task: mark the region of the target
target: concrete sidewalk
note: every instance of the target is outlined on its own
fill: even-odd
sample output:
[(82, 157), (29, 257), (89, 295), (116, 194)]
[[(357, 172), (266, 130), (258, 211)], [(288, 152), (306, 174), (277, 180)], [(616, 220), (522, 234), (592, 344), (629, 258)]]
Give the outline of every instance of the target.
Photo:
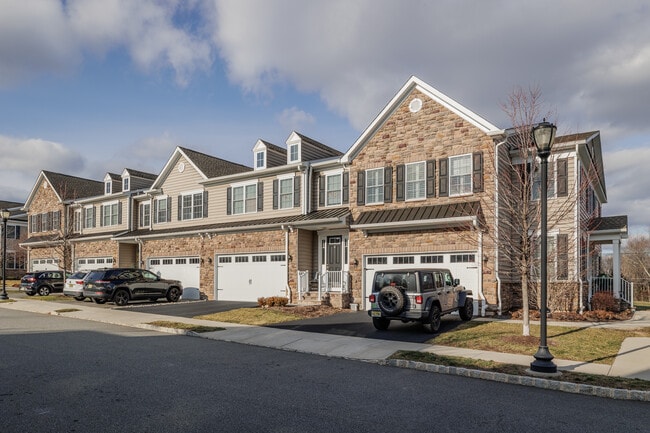
[[(186, 334), (185, 331), (148, 325), (154, 321), (170, 321), (224, 328), (224, 330), (194, 335), (209, 339), (326, 356), (385, 363), (398, 366), (421, 367), (410, 363), (385, 361), (389, 356), (399, 350), (420, 351), (443, 355), (464, 357), (527, 366), (533, 360), (532, 356), (511, 354), (424, 344), (363, 338), (243, 325), (129, 311), (89, 307), (79, 303), (72, 304), (19, 299), (14, 302), (0, 303), (1, 308), (44, 314), (49, 314), (118, 325), (151, 329), (171, 333)], [(553, 360), (560, 370), (650, 380), (650, 338), (627, 338), (623, 344), (613, 366), (557, 359)], [(645, 312), (635, 322), (635, 328), (650, 326), (650, 313)], [(650, 392), (630, 391), (626, 395), (632, 395), (632, 399), (650, 401)], [(535, 377), (515, 383), (537, 386)], [(579, 326), (614, 327), (608, 324), (581, 324)], [(573, 392), (585, 391), (584, 385), (578, 385)], [(63, 312), (58, 311), (72, 308), (79, 311)], [(608, 397), (623, 398), (615, 395), (603, 394)], [(577, 326), (573, 323), (562, 323), (566, 326)], [(495, 373), (486, 373), (493, 379)], [(545, 382), (556, 382), (550, 379)]]

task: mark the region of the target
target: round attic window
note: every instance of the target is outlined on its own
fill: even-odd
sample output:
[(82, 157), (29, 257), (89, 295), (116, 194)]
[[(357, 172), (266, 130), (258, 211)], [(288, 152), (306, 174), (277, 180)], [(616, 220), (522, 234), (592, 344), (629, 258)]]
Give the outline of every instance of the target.
[(409, 110), (413, 113), (419, 112), (422, 107), (422, 100), (418, 98), (416, 98), (412, 100), (409, 105)]
[(185, 169), (185, 164), (182, 162), (179, 163), (177, 168), (179, 173), (183, 173)]

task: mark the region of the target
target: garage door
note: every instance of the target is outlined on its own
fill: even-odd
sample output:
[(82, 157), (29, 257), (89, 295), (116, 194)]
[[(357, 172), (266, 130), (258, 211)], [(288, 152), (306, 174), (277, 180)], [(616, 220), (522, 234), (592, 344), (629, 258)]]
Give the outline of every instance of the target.
[(450, 270), (454, 278), (460, 279), (461, 284), (473, 292), (475, 304), (475, 311), (478, 311), (479, 275), (479, 270), (475, 252), (465, 252), (461, 253), (455, 252), (453, 253), (426, 253), (391, 255), (376, 255), (364, 257), (364, 265), (365, 308), (370, 310), (370, 305), (368, 297), (372, 291), (373, 274), (377, 271), (392, 269), (436, 268), (444, 268)]
[(150, 258), (148, 261), (148, 269), (162, 278), (180, 280), (184, 288), (200, 288), (200, 257), (163, 257), (161, 258)]
[(259, 297), (286, 296), (285, 288), (287, 275), (286, 258), (285, 253), (257, 253), (255, 254), (218, 255), (214, 259), (217, 264), (216, 276), (217, 300), (240, 301), (256, 302)]
[(58, 263), (58, 259), (54, 259), (50, 258), (51, 259), (35, 259), (31, 261), (31, 265), (30, 267), (32, 271), (58, 270), (59, 268)]

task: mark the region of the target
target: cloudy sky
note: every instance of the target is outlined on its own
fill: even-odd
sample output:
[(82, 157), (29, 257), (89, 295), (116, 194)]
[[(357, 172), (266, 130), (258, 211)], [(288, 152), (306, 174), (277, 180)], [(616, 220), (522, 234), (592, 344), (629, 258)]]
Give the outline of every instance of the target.
[(527, 2), (515, 0), (339, 0), (0, 0), (0, 199), (24, 202), (41, 168), (101, 180), (107, 171), (119, 172), (126, 167), (158, 173), (177, 144), (247, 165), (252, 164), (252, 148), (259, 137), (281, 146), (294, 129), (344, 152), (412, 74), (500, 127), (510, 127), (501, 105), (516, 86), (540, 88), (548, 108), (557, 113), (558, 134), (600, 129), (602, 136), (609, 203), (604, 206), (605, 215), (628, 214), (633, 232), (647, 233), (650, 223), (650, 117), (650, 2), (600, 0)]

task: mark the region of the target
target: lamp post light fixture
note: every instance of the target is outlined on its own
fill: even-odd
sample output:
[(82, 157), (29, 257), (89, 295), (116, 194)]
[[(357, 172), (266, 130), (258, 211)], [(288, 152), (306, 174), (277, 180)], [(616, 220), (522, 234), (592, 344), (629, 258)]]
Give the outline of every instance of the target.
[(9, 299), (6, 290), (6, 261), (7, 249), (6, 245), (7, 235), (7, 223), (10, 216), (10, 212), (5, 209), (0, 210), (0, 216), (2, 219), (2, 291), (0, 294), (0, 300), (5, 300)]
[(545, 118), (544, 121), (533, 127), (532, 130), (533, 140), (537, 149), (537, 154), (541, 160), (541, 243), (540, 266), (541, 293), (540, 320), (540, 344), (538, 349), (534, 356), (535, 360), (530, 365), (531, 372), (546, 374), (553, 374), (557, 373), (557, 366), (552, 361), (554, 357), (550, 352), (547, 345), (547, 199), (548, 187), (547, 182), (548, 160), (555, 135), (556, 127), (554, 124), (547, 122)]

